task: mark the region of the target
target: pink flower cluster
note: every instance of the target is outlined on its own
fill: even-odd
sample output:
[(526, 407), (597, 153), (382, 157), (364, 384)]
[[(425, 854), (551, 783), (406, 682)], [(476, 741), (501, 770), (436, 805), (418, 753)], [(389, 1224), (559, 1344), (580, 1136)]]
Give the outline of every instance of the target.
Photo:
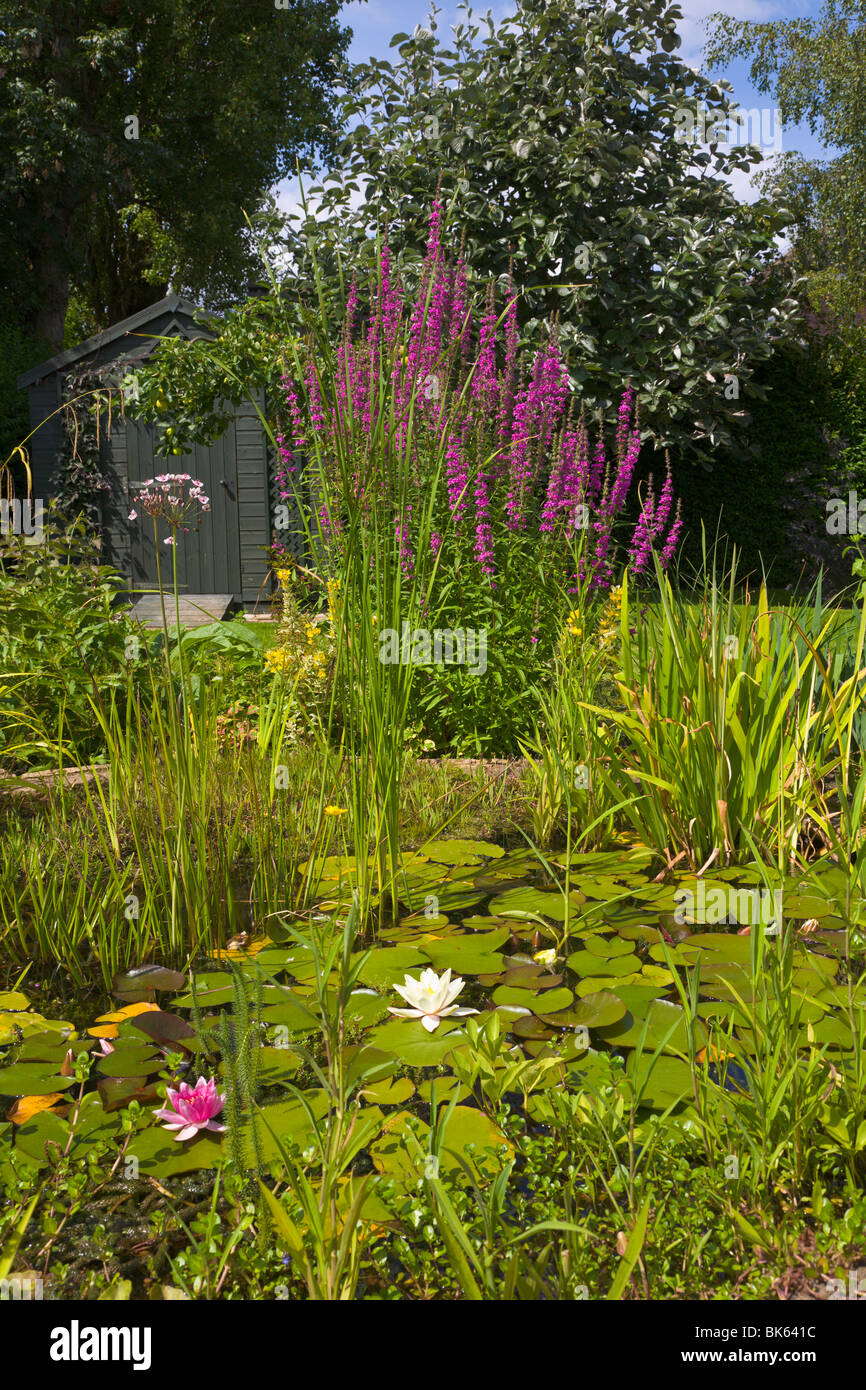
[[(205, 495), (203, 482), (185, 473), (160, 475), (145, 482), (142, 489), (135, 497), (135, 507), (127, 514), (130, 521), (137, 521), (139, 514), (137, 508), (151, 517), (165, 520), (174, 532), (178, 527), (188, 532), (191, 528), (185, 524), (195, 509), (204, 513), (210, 510), (210, 499)], [(163, 543), (174, 545), (174, 537), (170, 536)]]
[[(364, 444), (376, 434), (377, 460), (388, 459), (372, 486), (376, 497), (388, 496), (387, 475), (412, 477), (421, 496), (424, 456), (442, 458), (441, 489), (434, 506), (433, 554), (450, 541), (460, 554), (472, 555), (485, 579), (494, 584), (497, 546), (514, 544), (518, 536), (537, 534), (541, 544), (562, 548), (565, 564), (579, 530), (584, 541), (577, 583), (607, 590), (614, 580), (614, 531), (629, 494), (642, 443), (633, 388), (628, 384), (618, 407), (613, 465), (608, 464), (603, 420), (599, 424), (593, 451), (582, 409), (576, 422), (567, 366), (552, 322), (547, 345), (527, 363), (519, 356), (518, 296), (509, 277), (507, 307), (500, 323), (491, 284), (475, 336), (463, 254), (452, 260), (443, 244), (443, 205), (438, 195), (433, 205), (425, 254), (414, 304), (406, 311), (386, 237), (380, 251), (379, 274), (363, 333), (358, 285), (352, 282), (339, 348), (335, 399), (325, 405), (314, 361), (308, 363), (302, 412), (294, 381), (283, 377), (287, 433), (279, 435), (281, 497), (295, 496), (296, 458), (313, 431), (326, 456), (337, 431), (349, 430), (358, 468), (346, 508), (365, 504)], [(650, 486), (628, 552), (634, 574), (644, 573), (655, 546), (665, 566), (673, 557), (682, 526), (679, 505), (667, 535), (673, 504), (670, 470), (657, 503)], [(395, 504), (395, 538), (404, 572), (414, 565), (410, 517), (400, 518)], [(325, 535), (339, 534), (340, 517), (326, 517)], [(384, 405), (390, 411), (379, 430), (378, 412)]]

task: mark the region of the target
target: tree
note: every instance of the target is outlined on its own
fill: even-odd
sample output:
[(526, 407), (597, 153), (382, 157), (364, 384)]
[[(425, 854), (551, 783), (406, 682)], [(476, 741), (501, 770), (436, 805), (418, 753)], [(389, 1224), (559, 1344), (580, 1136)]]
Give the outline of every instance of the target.
[(761, 273), (777, 255), (774, 236), (786, 226), (785, 211), (766, 202), (742, 206), (721, 175), (759, 162), (757, 148), (722, 149), (718, 138), (701, 147), (685, 138), (699, 107), (726, 121), (732, 110), (729, 84), (709, 82), (676, 56), (680, 9), (654, 0), (626, 0), (614, 10), (600, 0), (518, 0), (517, 14), (497, 27), (488, 17), (486, 33), (466, 13), (449, 48), (437, 42), (435, 8), (428, 26), (393, 38), (400, 62), (374, 61), (356, 68), (341, 108), (349, 127), (329, 176), (309, 192), (319, 202), (314, 217), (302, 218), (292, 240), (300, 286), (310, 278), (307, 239), (314, 234), (321, 254), (372, 260), (375, 228), (389, 221), (391, 242), (418, 263), (437, 185), (449, 201), (471, 272), (506, 283), (512, 259), (525, 344), (544, 335), (549, 315), (558, 314), (574, 378), (590, 401), (611, 407), (627, 377), (639, 388), (644, 420), (662, 443), (697, 438), (706, 445), (730, 439), (755, 364), (768, 355), (773, 328), (781, 330), (793, 306), (778, 278)]
[(306, 168), (316, 156), (334, 151), (333, 89), (340, 77), (350, 32), (338, 25), (339, 0), (243, 0), (74, 0), (0, 0), (0, 245), (7, 302), (30, 330), (59, 348), (70, 289), (75, 285), (97, 328), (134, 311), (173, 287), (219, 307), (241, 291), (256, 263), (244, 215), (257, 213), (267, 188), (295, 169), (296, 156)]
[(794, 218), (793, 235), (796, 265), (807, 276), (812, 304), (828, 308), (850, 325), (866, 301), (866, 3), (862, 0), (826, 0), (819, 17), (759, 23), (735, 20), (721, 12), (711, 15), (708, 23), (715, 25), (706, 49), (709, 64), (714, 65), (751, 57), (750, 78), (757, 90), (774, 97), (784, 124), (806, 122), (823, 143), (839, 152), (829, 159), (809, 159), (796, 152), (783, 152), (774, 167), (760, 175), (760, 183), (790, 204)]

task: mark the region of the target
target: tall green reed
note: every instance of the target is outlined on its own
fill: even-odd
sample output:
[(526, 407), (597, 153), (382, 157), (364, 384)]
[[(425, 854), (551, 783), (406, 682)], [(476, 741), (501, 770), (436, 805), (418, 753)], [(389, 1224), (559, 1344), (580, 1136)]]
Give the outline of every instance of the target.
[(618, 730), (608, 768), (600, 773), (614, 788), (637, 784), (642, 795), (627, 814), (637, 832), (673, 862), (684, 860), (695, 866), (733, 862), (751, 852), (744, 831), (752, 832), (761, 852), (783, 869), (793, 862), (806, 824), (818, 804), (816, 789), (837, 770), (847, 779), (851, 753), (850, 726), (866, 695), (862, 672), (855, 672), (834, 689), (819, 651), (839, 623), (838, 613), (819, 610), (816, 629), (814, 604), (794, 600), (784, 609), (771, 608), (765, 583), (760, 585), (755, 603), (737, 593), (736, 559), (721, 582), (714, 566), (706, 570), (695, 602), (676, 594), (658, 566), (659, 602), (638, 607), (624, 578), (621, 601), (619, 688), (623, 709), (611, 713), (589, 705), (595, 714), (607, 714)]

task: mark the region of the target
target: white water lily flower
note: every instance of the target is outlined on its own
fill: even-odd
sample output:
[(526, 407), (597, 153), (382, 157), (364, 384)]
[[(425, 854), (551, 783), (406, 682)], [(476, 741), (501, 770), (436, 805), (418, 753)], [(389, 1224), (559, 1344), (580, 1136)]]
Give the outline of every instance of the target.
[(443, 1017), (450, 1016), (460, 1017), (479, 1012), (475, 1009), (458, 1008), (453, 1002), (462, 990), (465, 982), (461, 977), (451, 980), (451, 970), (447, 968), (440, 980), (433, 968), (427, 968), (418, 981), (406, 973), (403, 986), (395, 985), (395, 990), (411, 1007), (407, 1009), (389, 1007), (389, 1012), (399, 1017), (420, 1019), (423, 1027), (430, 1032), (435, 1031)]

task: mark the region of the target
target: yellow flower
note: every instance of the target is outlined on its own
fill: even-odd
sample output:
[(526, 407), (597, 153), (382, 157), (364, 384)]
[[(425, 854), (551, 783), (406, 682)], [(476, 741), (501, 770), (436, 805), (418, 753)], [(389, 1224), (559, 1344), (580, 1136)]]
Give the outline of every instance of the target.
[(554, 964), (556, 959), (556, 953), (555, 949), (546, 949), (535, 952), (533, 956), (533, 960), (540, 964), (547, 966)]
[(346, 814), (346, 809), (331, 805), (324, 808), (324, 814), (327, 816), (337, 817)]
[(291, 663), (291, 654), (284, 648), (273, 648), (265, 653), (265, 662), (267, 667), (272, 670), (281, 670)]

